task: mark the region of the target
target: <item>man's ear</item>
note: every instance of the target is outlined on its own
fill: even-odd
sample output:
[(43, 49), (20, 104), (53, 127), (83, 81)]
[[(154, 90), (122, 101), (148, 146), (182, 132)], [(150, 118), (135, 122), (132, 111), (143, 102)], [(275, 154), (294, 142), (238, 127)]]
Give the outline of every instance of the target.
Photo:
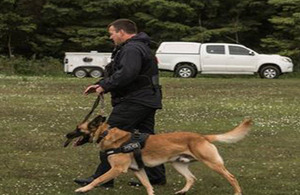
[(128, 34), (122, 29), (121, 28), (118, 32), (121, 36), (125, 36), (123, 35)]

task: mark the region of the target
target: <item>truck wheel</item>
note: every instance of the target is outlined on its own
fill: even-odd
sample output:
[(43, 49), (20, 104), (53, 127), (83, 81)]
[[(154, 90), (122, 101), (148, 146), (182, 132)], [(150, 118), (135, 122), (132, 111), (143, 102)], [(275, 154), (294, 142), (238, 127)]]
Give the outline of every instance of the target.
[(82, 68), (79, 68), (77, 69), (73, 72), (74, 76), (78, 77), (79, 78), (83, 78), (87, 76), (87, 71), (86, 70)]
[(178, 77), (185, 78), (191, 78), (196, 76), (196, 71), (194, 67), (190, 65), (182, 65), (180, 66), (176, 69), (175, 75)]
[(273, 66), (267, 66), (263, 67), (260, 71), (259, 74), (261, 78), (271, 79), (278, 78), (280, 73), (279, 69), (277, 67)]
[(92, 69), (89, 74), (90, 76), (94, 78), (98, 78), (102, 76), (103, 75), (103, 71), (100, 69)]

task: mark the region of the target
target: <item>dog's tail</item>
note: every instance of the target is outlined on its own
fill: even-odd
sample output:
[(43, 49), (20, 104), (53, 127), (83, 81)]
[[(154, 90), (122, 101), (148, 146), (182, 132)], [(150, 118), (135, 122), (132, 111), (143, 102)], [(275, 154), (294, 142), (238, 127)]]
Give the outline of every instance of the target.
[(232, 130), (223, 134), (209, 135), (204, 135), (205, 138), (210, 142), (219, 141), (217, 142), (233, 143), (237, 142), (241, 140), (249, 133), (252, 122), (252, 120), (250, 119), (244, 119), (244, 121)]

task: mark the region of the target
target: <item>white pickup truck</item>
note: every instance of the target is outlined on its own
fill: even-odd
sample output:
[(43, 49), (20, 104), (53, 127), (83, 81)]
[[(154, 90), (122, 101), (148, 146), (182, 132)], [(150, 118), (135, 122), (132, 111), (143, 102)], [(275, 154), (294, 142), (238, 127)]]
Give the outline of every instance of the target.
[(252, 50), (242, 45), (236, 44), (214, 43), (204, 43), (204, 44), (193, 42), (162, 42), (156, 52), (156, 56), (158, 60), (160, 70), (174, 71), (176, 77), (195, 77), (197, 73), (206, 74), (253, 74), (258, 73), (261, 78), (266, 78), (271, 79), (276, 78), (281, 74), (293, 71), (293, 64), (290, 58), (278, 55), (271, 55), (259, 54)]
[(101, 53), (96, 51), (92, 51), (90, 52), (67, 52), (65, 53), (64, 64), (64, 72), (72, 74), (77, 77), (82, 78), (88, 76), (90, 76), (96, 78), (102, 77), (105, 67), (111, 60), (111, 53)]

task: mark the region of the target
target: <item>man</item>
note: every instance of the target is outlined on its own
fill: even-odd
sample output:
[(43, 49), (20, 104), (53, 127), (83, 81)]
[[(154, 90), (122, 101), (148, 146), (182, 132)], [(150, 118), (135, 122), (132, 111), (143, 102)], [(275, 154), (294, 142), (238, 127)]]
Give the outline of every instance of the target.
[[(107, 68), (108, 76), (97, 83), (86, 88), (84, 94), (95, 93), (111, 93), (111, 100), (113, 108), (107, 122), (112, 127), (117, 127), (124, 130), (132, 132), (136, 129), (143, 133), (154, 134), (155, 114), (157, 109), (161, 109), (161, 93), (158, 78), (158, 71), (157, 62), (149, 47), (150, 39), (148, 35), (142, 32), (137, 34), (137, 29), (136, 25), (133, 21), (126, 19), (120, 19), (111, 23), (108, 27), (110, 37), (114, 42), (116, 46), (112, 54), (112, 61)], [(104, 153), (100, 152), (100, 158), (101, 162), (94, 175), (86, 179), (76, 179), (75, 182), (81, 185), (87, 185), (95, 179), (109, 170), (110, 166)], [(152, 184), (162, 185), (166, 183), (165, 172), (164, 165), (152, 168), (145, 167), (146, 172)], [(113, 187), (113, 180), (102, 185), (105, 187)], [(136, 185), (137, 183), (131, 181), (130, 185)]]

